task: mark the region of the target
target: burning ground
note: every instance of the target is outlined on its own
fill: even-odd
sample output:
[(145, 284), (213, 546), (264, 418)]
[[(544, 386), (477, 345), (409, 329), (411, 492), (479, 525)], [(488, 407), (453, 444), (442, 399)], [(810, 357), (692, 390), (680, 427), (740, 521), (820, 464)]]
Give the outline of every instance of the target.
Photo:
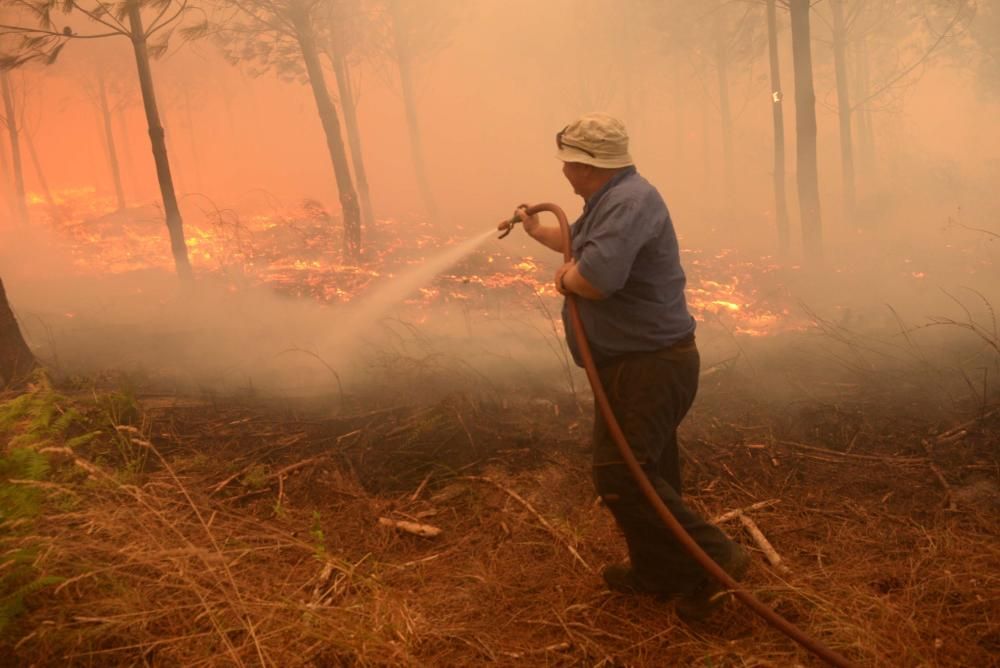
[[(346, 350), (312, 331), (336, 326), (353, 301), (448, 244), (429, 229), (402, 244), (396, 222), (380, 222), (368, 258), (353, 267), (339, 262), (339, 242), (322, 209), (310, 204), (243, 217), (213, 209), (188, 232), (202, 296), (179, 295), (148, 277), (169, 264), (162, 232), (107, 216), (52, 224), (51, 247), (80, 289), (74, 296), (43, 288), (16, 301), (24, 329), (56, 381), (40, 376), (26, 395), (3, 397), (0, 424), (9, 442), (4, 493), (15, 513), (7, 520), (3, 654), (29, 665), (697, 665), (813, 665), (815, 660), (735, 604), (699, 628), (680, 623), (669, 604), (607, 593), (599, 569), (625, 556), (609, 513), (595, 501), (588, 468), (590, 398), (579, 374), (566, 365), (548, 259), (520, 254), (515, 246), (484, 246), (381, 320), (363, 345)], [(997, 336), (987, 304), (966, 292), (934, 321), (914, 321), (903, 304), (875, 313), (836, 298), (804, 300), (802, 288), (811, 278), (795, 267), (733, 251), (694, 249), (685, 258), (704, 362), (699, 400), (683, 428), (686, 495), (709, 518), (743, 508), (780, 556), (770, 564), (738, 515), (721, 524), (756, 557), (746, 586), (801, 628), (863, 665), (989, 665), (1000, 648), (998, 514)], [(919, 293), (936, 268), (887, 257), (884, 272)], [(249, 323), (256, 327), (240, 342), (253, 352), (232, 356), (227, 334)], [(195, 352), (191, 340), (224, 337), (220, 346)], [(196, 360), (210, 370), (196, 375), (186, 368)]]

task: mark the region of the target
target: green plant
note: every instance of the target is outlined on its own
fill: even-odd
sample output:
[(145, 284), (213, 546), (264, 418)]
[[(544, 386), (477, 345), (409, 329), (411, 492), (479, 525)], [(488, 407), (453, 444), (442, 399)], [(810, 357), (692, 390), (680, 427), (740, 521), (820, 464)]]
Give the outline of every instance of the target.
[(19, 548), (4, 554), (3, 573), (0, 577), (0, 638), (4, 635), (12, 623), (26, 610), (25, 601), (28, 596), (54, 584), (60, 583), (64, 579), (56, 576), (39, 576), (32, 565), (37, 555), (36, 548)]
[(321, 522), (321, 515), (319, 511), (314, 511), (312, 515), (312, 524), (310, 528), (310, 534), (314, 542), (313, 547), (315, 557), (321, 561), (325, 561), (327, 553), (325, 542), (325, 535), (322, 529)]
[(57, 577), (38, 574), (34, 566), (38, 548), (21, 544), (21, 539), (30, 532), (34, 519), (40, 514), (44, 498), (42, 490), (31, 482), (44, 480), (49, 476), (51, 467), (48, 457), (41, 449), (56, 443), (72, 449), (92, 440), (100, 432), (86, 431), (87, 421), (71, 404), (68, 399), (55, 392), (45, 374), (40, 372), (35, 375), (29, 391), (0, 404), (0, 436), (6, 440), (6, 446), (0, 453), (0, 550), (3, 556), (0, 565), (0, 635), (25, 611), (25, 600), (31, 594), (60, 581)]
[(245, 473), (242, 478), (242, 483), (251, 490), (258, 490), (263, 489), (268, 486), (268, 467), (263, 464), (256, 464)]

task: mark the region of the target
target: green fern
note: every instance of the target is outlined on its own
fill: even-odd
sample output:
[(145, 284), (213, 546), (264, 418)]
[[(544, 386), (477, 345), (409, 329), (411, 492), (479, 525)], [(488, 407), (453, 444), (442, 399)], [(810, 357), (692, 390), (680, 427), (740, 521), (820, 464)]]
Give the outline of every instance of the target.
[(0, 404), (0, 443), (6, 443), (0, 451), (0, 525), (19, 526), (14, 530), (6, 529), (0, 536), (0, 547), (4, 562), (0, 575), (0, 637), (16, 618), (25, 612), (27, 598), (47, 586), (59, 582), (59, 578), (40, 575), (35, 568), (36, 550), (13, 544), (14, 540), (31, 534), (33, 520), (41, 513), (44, 492), (37, 487), (11, 481), (43, 480), (51, 473), (48, 456), (38, 450), (47, 444), (64, 442), (71, 447), (85, 443), (97, 436), (93, 431), (66, 440), (67, 432), (86, 425), (86, 419), (72, 407), (70, 400), (55, 392), (43, 372), (34, 376), (30, 391)]
[(44, 588), (61, 581), (58, 577), (39, 574), (36, 564), (37, 549), (22, 544), (31, 535), (47, 498), (42, 488), (13, 481), (43, 481), (51, 474), (49, 458), (39, 450), (48, 445), (64, 446), (73, 449), (92, 443), (103, 434), (108, 434), (104, 447), (116, 447), (124, 464), (123, 473), (133, 474), (143, 471), (148, 450), (133, 443), (130, 436), (115, 430), (119, 425), (137, 423), (142, 414), (133, 393), (124, 391), (95, 396), (95, 402), (85, 407), (56, 392), (43, 371), (34, 376), (28, 392), (0, 403), (0, 524), (4, 529), (0, 534), (0, 625), (0, 637), (8, 630), (18, 617), (26, 612), (28, 598)]
[(38, 577), (6, 594), (0, 600), (0, 637), (2, 637), (6, 630), (15, 620), (19, 616), (26, 611), (25, 600), (28, 596), (49, 586), (61, 583), (65, 579), (57, 576), (38, 576)]

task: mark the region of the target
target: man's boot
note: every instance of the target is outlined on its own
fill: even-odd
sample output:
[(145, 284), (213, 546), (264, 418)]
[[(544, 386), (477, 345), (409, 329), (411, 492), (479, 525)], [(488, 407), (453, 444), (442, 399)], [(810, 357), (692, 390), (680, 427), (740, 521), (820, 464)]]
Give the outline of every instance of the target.
[[(729, 593), (718, 580), (708, 575), (706, 580), (692, 593), (684, 596), (677, 602), (676, 609), (678, 616), (686, 622), (697, 622), (705, 619), (713, 612), (722, 606), (730, 597)], [(750, 556), (738, 545), (733, 543), (725, 558), (717, 562), (734, 580), (739, 581), (743, 579), (750, 565)]]
[(651, 595), (664, 600), (674, 598), (680, 595), (680, 592), (664, 586), (656, 586), (646, 582), (638, 577), (633, 569), (626, 562), (606, 567), (602, 572), (602, 576), (608, 588), (612, 591), (629, 595), (642, 594)]

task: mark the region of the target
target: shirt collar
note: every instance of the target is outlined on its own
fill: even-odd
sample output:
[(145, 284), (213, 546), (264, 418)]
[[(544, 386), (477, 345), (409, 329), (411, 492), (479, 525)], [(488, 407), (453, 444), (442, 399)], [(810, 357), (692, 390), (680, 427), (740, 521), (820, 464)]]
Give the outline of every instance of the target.
[(584, 212), (589, 212), (598, 202), (606, 192), (618, 184), (626, 178), (637, 173), (636, 167), (632, 164), (616, 174), (586, 201), (584, 208)]

